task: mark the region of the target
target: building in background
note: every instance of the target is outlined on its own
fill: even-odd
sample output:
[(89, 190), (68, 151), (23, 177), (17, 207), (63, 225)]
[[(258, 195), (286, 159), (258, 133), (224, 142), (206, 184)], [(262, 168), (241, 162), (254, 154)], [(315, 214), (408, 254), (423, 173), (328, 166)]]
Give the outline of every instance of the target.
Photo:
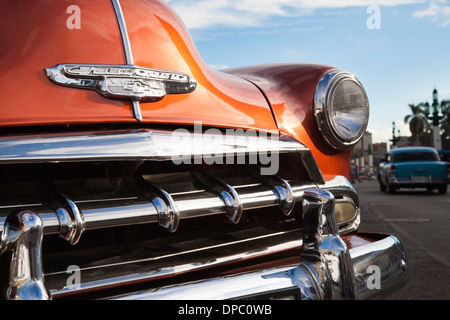
[(374, 167), (376, 167), (380, 164), (379, 163), (383, 161), (388, 151), (387, 144), (387, 143), (382, 142), (384, 143), (374, 143), (372, 149), (373, 159), (373, 163)]
[[(366, 176), (371, 176), (375, 173), (376, 169), (374, 163), (373, 150), (372, 133), (366, 131), (364, 135), (360, 141), (356, 144), (354, 149), (352, 153), (352, 164), (359, 175)], [(381, 156), (384, 157), (385, 153)]]

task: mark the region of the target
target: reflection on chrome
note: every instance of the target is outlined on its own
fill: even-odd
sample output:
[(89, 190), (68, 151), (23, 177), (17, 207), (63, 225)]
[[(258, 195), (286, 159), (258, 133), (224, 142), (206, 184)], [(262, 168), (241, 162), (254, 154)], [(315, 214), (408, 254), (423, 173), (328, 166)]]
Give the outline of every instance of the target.
[[(115, 296), (109, 298), (120, 300), (159, 300), (244, 299), (263, 299), (271, 297), (277, 297), (283, 299), (361, 299), (382, 298), (401, 287), (408, 281), (410, 273), (406, 254), (401, 244), (395, 237), (386, 235), (377, 241), (349, 250), (338, 234), (336, 222), (333, 213), (333, 196), (329, 192), (316, 189), (305, 190), (305, 197), (303, 201), (305, 222), (300, 265), (293, 265), (253, 271), (247, 273), (215, 278), (141, 291)], [(366, 271), (369, 266), (377, 266), (381, 272), (380, 278), (382, 290), (373, 290), (367, 284), (371, 274)]]
[(8, 250), (12, 250), (13, 252), (10, 269), (9, 280), (9, 285), (6, 291), (6, 298), (13, 300), (45, 300), (50, 299), (50, 294), (44, 282), (44, 277), (42, 267), (41, 245), (43, 234), (42, 230), (43, 226), (42, 222), (38, 215), (30, 211), (23, 211), (9, 215), (4, 224), (1, 240), (1, 252)]

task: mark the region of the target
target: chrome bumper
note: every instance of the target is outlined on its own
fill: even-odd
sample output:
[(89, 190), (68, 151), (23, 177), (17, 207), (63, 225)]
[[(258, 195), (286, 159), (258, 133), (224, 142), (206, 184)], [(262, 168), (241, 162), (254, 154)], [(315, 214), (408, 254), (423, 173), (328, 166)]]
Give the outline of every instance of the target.
[[(181, 284), (145, 291), (136, 292), (110, 298), (122, 300), (178, 300), (257, 299), (275, 298), (288, 299), (365, 299), (384, 298), (401, 287), (408, 281), (410, 274), (406, 253), (398, 239), (389, 235), (371, 235), (378, 240), (349, 249), (338, 234), (334, 213), (334, 198), (330, 192), (315, 189), (306, 191), (303, 202), (304, 233), (299, 266), (287, 266), (258, 270), (246, 273)], [(372, 236), (368, 233), (367, 238)]]
[(421, 176), (417, 177), (401, 178), (391, 177), (387, 180), (390, 185), (396, 185), (412, 187), (416, 186), (427, 185), (439, 185), (448, 184), (450, 183), (450, 179), (448, 178), (434, 178), (430, 176)]

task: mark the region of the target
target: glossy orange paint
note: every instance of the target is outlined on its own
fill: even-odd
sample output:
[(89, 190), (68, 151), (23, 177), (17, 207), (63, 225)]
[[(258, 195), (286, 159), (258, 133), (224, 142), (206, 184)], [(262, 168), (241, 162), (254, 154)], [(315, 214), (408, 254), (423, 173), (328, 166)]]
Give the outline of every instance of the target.
[[(124, 64), (124, 58), (121, 49), (121, 41), (116, 18), (109, 2), (84, 0), (78, 1), (65, 0), (59, 1), (7, 1), (1, 1), (0, 10), (0, 24), (2, 49), (0, 53), (0, 86), (2, 93), (2, 102), (0, 106), (0, 122), (1, 126), (14, 125), (43, 124), (100, 121), (105, 117), (117, 118), (120, 114), (124, 115), (129, 113), (128, 103), (104, 99), (97, 92), (86, 90), (79, 90), (60, 87), (51, 83), (45, 74), (45, 68), (54, 66), (60, 63), (83, 63)], [(66, 24), (70, 14), (65, 13), (70, 5), (76, 5), (81, 8), (81, 29), (69, 29)]]
[(325, 65), (292, 63), (294, 64), (283, 64), (263, 65), (232, 69), (229, 73), (245, 78), (257, 85), (263, 91), (271, 105), (280, 131), (294, 137), (306, 145), (312, 152), (318, 165), (324, 176), (325, 180), (329, 180), (338, 175), (349, 177), (349, 168), (351, 153), (351, 149), (341, 152), (334, 149), (326, 143), (315, 122), (313, 111), (314, 105), (314, 95), (317, 84), (321, 76), (327, 71), (335, 68)]
[[(20, 126), (33, 125), (137, 122), (133, 116), (130, 102), (106, 99), (94, 91), (63, 87), (52, 83), (45, 75), (45, 68), (65, 63), (108, 64), (125, 64), (124, 51), (116, 17), (111, 0), (10, 1), (0, 0), (0, 21), (2, 49), (0, 55), (2, 102), (0, 106), (0, 126)], [(196, 91), (188, 94), (168, 95), (158, 102), (141, 103), (143, 123), (192, 124), (199, 121), (205, 126), (246, 128), (272, 130), (277, 128), (270, 108), (261, 92), (253, 85), (242, 79), (212, 70), (202, 60), (189, 34), (180, 19), (163, 1), (155, 0), (144, 1), (120, 0), (127, 26), (135, 64), (140, 66), (186, 73), (197, 80), (198, 84)], [(72, 13), (66, 11), (71, 4), (80, 7), (81, 29), (69, 29), (66, 24)]]

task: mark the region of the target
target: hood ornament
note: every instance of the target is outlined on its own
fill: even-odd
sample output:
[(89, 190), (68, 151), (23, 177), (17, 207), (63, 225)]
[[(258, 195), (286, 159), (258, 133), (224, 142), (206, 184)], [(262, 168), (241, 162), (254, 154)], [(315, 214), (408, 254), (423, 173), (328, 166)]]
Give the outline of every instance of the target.
[(98, 92), (107, 98), (122, 100), (131, 100), (133, 103), (134, 114), (138, 122), (142, 120), (138, 102), (152, 102), (160, 100), (167, 94), (172, 94), (189, 93), (195, 90), (197, 84), (196, 80), (183, 73), (154, 69), (132, 65), (108, 65), (86, 64), (60, 64), (52, 68), (45, 68), (47, 77), (56, 84), (63, 86), (84, 89), (90, 89)]

